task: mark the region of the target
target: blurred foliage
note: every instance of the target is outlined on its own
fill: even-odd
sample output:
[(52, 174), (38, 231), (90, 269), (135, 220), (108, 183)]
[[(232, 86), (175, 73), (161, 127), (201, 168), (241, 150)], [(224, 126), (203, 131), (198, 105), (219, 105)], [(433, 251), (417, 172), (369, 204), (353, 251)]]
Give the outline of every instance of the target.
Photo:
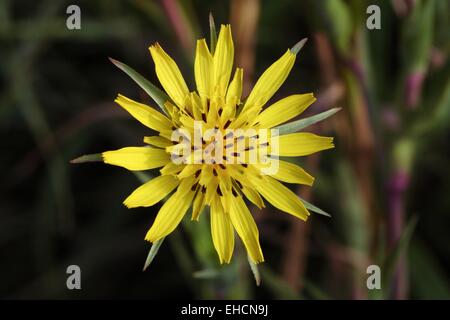
[[(0, 298), (263, 298), (294, 299), (378, 298), (450, 298), (450, 161), (450, 59), (450, 2), (437, 0), (387, 0), (257, 1), (145, 0), (51, 1), (0, 0), (0, 128), (3, 137), (0, 163), (3, 170), (0, 204)], [(305, 112), (305, 118), (337, 106), (343, 109), (333, 117), (313, 126), (313, 131), (336, 136), (336, 149), (298, 162), (316, 177), (314, 188), (298, 188), (299, 195), (331, 214), (331, 218), (315, 215), (305, 224), (269, 208), (261, 212), (253, 211), (260, 229), (261, 241), (267, 262), (260, 266), (261, 285), (256, 288), (244, 249), (238, 245), (232, 264), (221, 267), (212, 246), (207, 213), (203, 214), (198, 224), (185, 220), (180, 228), (165, 240), (149, 269), (141, 272), (150, 247), (143, 239), (160, 206), (128, 210), (122, 204), (123, 199), (153, 172), (137, 177), (124, 170), (96, 163), (77, 165), (68, 162), (81, 155), (132, 145), (141, 145), (146, 131), (113, 103), (116, 94), (121, 93), (157, 107), (149, 96), (109, 61), (108, 57), (123, 61), (153, 83), (158, 84), (148, 50), (149, 45), (157, 41), (175, 58), (192, 89), (194, 39), (209, 36), (209, 12), (213, 12), (216, 23), (232, 23), (236, 45), (236, 64), (245, 68), (247, 91), (266, 67), (300, 39), (309, 37), (290, 76), (275, 98), (299, 92), (314, 92), (319, 100)], [(382, 266), (389, 260), (388, 282), (381, 292), (368, 292), (365, 286), (367, 265), (374, 263)], [(72, 264), (80, 265), (82, 272), (82, 291), (69, 291), (66, 287), (66, 267)], [(381, 30), (366, 30), (365, 23), (368, 4), (378, 4), (381, 9)], [(81, 30), (68, 30), (65, 25), (67, 6), (75, 3), (81, 7)], [(415, 230), (405, 226), (412, 217), (418, 218)]]

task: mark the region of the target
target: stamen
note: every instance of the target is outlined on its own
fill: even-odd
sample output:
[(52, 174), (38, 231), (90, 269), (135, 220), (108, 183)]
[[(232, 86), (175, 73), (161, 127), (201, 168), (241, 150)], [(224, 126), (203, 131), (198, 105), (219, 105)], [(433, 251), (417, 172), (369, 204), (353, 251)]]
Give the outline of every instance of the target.
[(227, 127), (231, 124), (231, 120), (228, 119), (224, 126), (224, 129), (229, 128)]
[(194, 178), (198, 178), (199, 174), (200, 176), (201, 170), (202, 169), (200, 169), (196, 171), (194, 176), (196, 177)]
[(221, 162), (219, 165), (221, 169), (222, 168), (224, 171), (226, 169), (225, 164), (224, 166)]
[(218, 186), (216, 190), (216, 191), (219, 196), (223, 196), (222, 192), (219, 186)]
[(214, 176), (218, 176), (218, 174), (215, 168), (213, 168), (213, 172)]

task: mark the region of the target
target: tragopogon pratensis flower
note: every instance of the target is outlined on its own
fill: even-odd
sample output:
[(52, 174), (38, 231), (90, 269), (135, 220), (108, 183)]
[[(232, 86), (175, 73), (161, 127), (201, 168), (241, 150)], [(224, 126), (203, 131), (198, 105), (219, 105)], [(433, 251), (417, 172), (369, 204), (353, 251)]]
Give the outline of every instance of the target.
[(280, 135), (273, 128), (297, 116), (316, 100), (312, 93), (288, 96), (263, 109), (267, 103), (285, 81), (295, 62), (297, 50), (289, 49), (262, 74), (246, 99), (242, 99), (243, 70), (237, 67), (230, 83), (233, 66), (234, 50), (230, 25), (222, 25), (214, 52), (210, 51), (204, 39), (198, 40), (194, 67), (197, 91), (190, 91), (177, 65), (157, 42), (149, 48), (155, 65), (156, 75), (169, 98), (164, 105), (166, 114), (119, 94), (115, 101), (141, 123), (160, 134), (144, 137), (147, 146), (129, 147), (102, 153), (104, 162), (136, 171), (160, 168), (160, 175), (139, 187), (125, 199), (124, 204), (129, 208), (151, 206), (168, 197), (164, 203), (145, 237), (146, 241), (154, 242), (170, 234), (178, 225), (192, 206), (192, 220), (198, 220), (205, 207), (209, 208), (212, 240), (221, 263), (229, 263), (233, 255), (235, 230), (246, 248), (252, 262), (259, 263), (265, 260), (260, 246), (258, 229), (246, 203), (245, 198), (261, 209), (265, 206), (263, 198), (280, 210), (306, 221), (310, 214), (296, 194), (280, 182), (309, 185), (313, 184), (314, 178), (297, 165), (277, 159), (281, 156), (288, 157), (304, 156), (333, 147), (332, 138), (303, 132)]

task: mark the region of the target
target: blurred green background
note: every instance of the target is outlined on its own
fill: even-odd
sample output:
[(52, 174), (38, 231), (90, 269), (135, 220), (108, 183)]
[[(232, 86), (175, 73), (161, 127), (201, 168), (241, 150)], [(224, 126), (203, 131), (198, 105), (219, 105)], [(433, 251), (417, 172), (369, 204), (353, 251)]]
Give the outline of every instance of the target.
[[(450, 0), (421, 0), (225, 1), (126, 0), (120, 1), (50, 1), (0, 0), (0, 96), (1, 164), (2, 172), (0, 202), (0, 298), (123, 298), (264, 298), (287, 299), (450, 299), (450, 62), (449, 58), (450, 22)], [(186, 222), (165, 240), (156, 258), (145, 273), (142, 268), (150, 246), (143, 238), (160, 206), (128, 210), (121, 202), (140, 182), (132, 173), (119, 168), (96, 163), (74, 165), (68, 162), (78, 156), (142, 143), (147, 130), (112, 102), (118, 93), (155, 105), (136, 84), (107, 60), (112, 57), (126, 63), (159, 86), (147, 46), (157, 41), (175, 58), (192, 90), (195, 39), (209, 36), (208, 13), (213, 12), (217, 24), (231, 22), (236, 50), (235, 64), (244, 68), (246, 94), (262, 71), (301, 38), (309, 38), (285, 84), (274, 99), (295, 93), (314, 92), (319, 100), (301, 116), (308, 116), (335, 107), (342, 107), (340, 113), (307, 130), (335, 137), (336, 149), (301, 159), (301, 164), (317, 178), (313, 188), (301, 187), (297, 191), (301, 196), (331, 214), (332, 219), (314, 214), (306, 224), (270, 207), (262, 211), (252, 210), (259, 227), (266, 262), (259, 267), (263, 283), (256, 287), (242, 247), (237, 247), (232, 265), (220, 266), (212, 245), (207, 214), (197, 223)], [(82, 291), (66, 289), (66, 267), (72, 264), (80, 265), (82, 272)], [(372, 264), (381, 266), (382, 290), (368, 290), (366, 267)], [(81, 7), (81, 30), (68, 30), (66, 9), (71, 3)], [(381, 8), (381, 30), (368, 30), (366, 9), (372, 3)]]

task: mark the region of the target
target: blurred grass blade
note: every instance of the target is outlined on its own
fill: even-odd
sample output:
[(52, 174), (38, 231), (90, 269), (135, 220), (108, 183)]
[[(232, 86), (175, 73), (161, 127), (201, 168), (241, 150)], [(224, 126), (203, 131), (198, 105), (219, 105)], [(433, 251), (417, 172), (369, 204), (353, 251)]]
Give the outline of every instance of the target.
[(210, 11), (209, 18), (210, 36), (210, 48), (211, 54), (214, 54), (216, 45), (217, 43), (217, 33), (214, 19), (212, 14)]
[(159, 249), (164, 240), (164, 238), (163, 238), (159, 240), (158, 240), (153, 243), (146, 260), (143, 269), (144, 272), (149, 266), (155, 257), (158, 252)]
[(212, 279), (216, 278), (219, 274), (219, 273), (217, 270), (213, 269), (207, 269), (203, 270), (197, 271), (193, 273), (193, 277), (197, 279)]
[(406, 252), (410, 242), (418, 220), (417, 216), (413, 216), (410, 220), (404, 230), (400, 238), (390, 254), (387, 257), (384, 263), (382, 270), (382, 287), (383, 289), (387, 288), (389, 283), (392, 279), (394, 275), (397, 264), (401, 255)]
[(286, 282), (276, 273), (266, 265), (260, 268), (262, 276), (264, 277), (264, 286), (274, 295), (276, 299), (291, 300), (297, 300), (302, 298), (298, 293), (294, 291), (290, 285)]
[(274, 129), (278, 129), (278, 135), (282, 135), (296, 132), (309, 126), (324, 120), (341, 110), (341, 108), (334, 108), (310, 117), (294, 121), (274, 128)]
[(75, 164), (79, 163), (92, 162), (101, 162), (103, 161), (101, 152), (96, 154), (91, 154), (83, 155), (77, 158), (70, 161), (70, 163), (74, 163)]
[(167, 94), (146, 79), (136, 71), (127, 65), (121, 62), (111, 58), (108, 59), (116, 66), (130, 77), (156, 102), (161, 110), (168, 116), (168, 113), (164, 105), (164, 103), (170, 99)]
[(261, 278), (259, 270), (257, 264), (256, 264), (251, 261), (249, 256), (247, 256), (249, 265), (250, 265), (251, 270), (255, 279), (256, 284), (259, 288), (261, 282)]
[(303, 199), (300, 197), (299, 197), (300, 199), (308, 210), (315, 212), (315, 213), (329, 217), (331, 217), (332, 216), (328, 213), (319, 208)]
[(154, 178), (154, 176), (146, 172), (142, 171), (135, 171), (133, 172), (136, 177), (141, 183), (145, 183), (149, 181), (150, 179)]

